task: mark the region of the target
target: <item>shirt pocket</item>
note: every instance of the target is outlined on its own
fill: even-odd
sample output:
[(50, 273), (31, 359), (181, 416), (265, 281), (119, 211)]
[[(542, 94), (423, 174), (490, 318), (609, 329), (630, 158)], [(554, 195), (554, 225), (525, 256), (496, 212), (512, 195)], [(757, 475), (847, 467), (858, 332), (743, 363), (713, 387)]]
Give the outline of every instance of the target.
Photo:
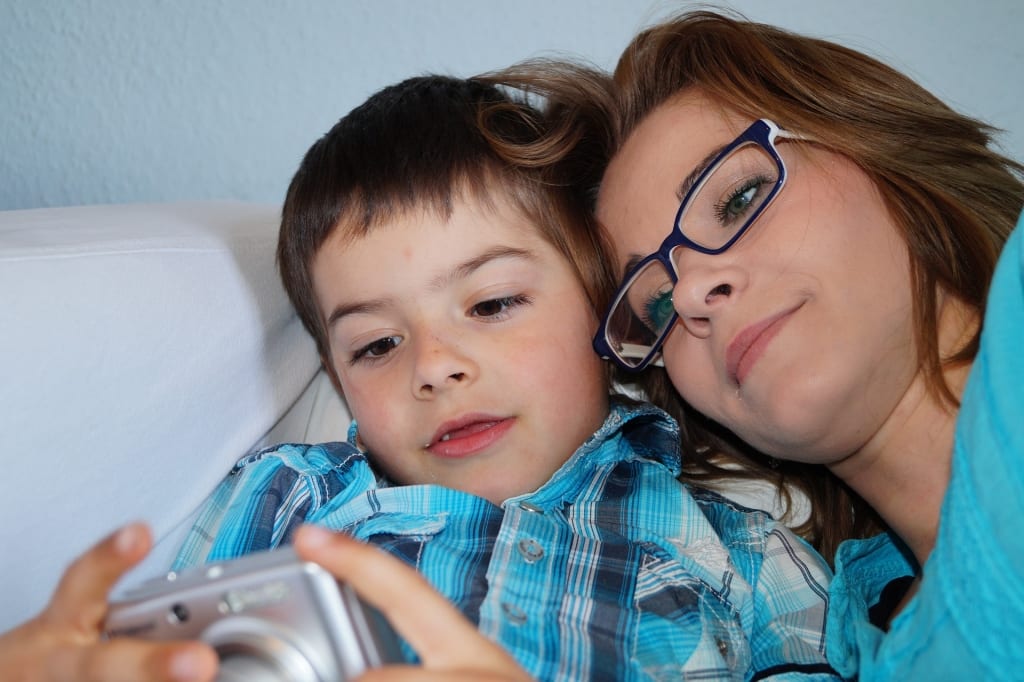
[(651, 547), (645, 554), (638, 570), (634, 604), (638, 618), (632, 653), (634, 664), (640, 667), (644, 676), (650, 679), (678, 680), (682, 679), (719, 680), (743, 679), (749, 667), (751, 656), (748, 638), (743, 628), (739, 612), (718, 590), (696, 576), (677, 558), (669, 556), (661, 548)]

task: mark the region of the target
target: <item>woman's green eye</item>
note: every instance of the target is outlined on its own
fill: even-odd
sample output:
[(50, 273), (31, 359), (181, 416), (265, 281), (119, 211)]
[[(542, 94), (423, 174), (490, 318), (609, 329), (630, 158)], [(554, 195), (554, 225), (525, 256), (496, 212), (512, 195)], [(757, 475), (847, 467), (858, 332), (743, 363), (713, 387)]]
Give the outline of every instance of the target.
[(675, 312), (671, 294), (671, 291), (666, 291), (648, 299), (644, 312), (643, 318), (645, 323), (651, 331), (657, 334), (664, 329), (670, 319)]
[(752, 202), (753, 196), (757, 191), (757, 187), (751, 187), (734, 195), (727, 204), (725, 208), (726, 215), (734, 217), (740, 216)]
[(715, 216), (720, 225), (734, 229), (745, 223), (749, 215), (764, 202), (774, 181), (770, 178), (758, 176), (751, 178), (741, 185), (737, 187), (721, 200), (714, 208)]

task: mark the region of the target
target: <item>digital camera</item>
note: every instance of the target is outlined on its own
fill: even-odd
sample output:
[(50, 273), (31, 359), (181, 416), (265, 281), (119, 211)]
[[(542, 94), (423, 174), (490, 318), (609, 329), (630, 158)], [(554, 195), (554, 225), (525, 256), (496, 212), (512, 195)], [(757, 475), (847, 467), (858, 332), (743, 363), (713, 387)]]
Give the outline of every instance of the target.
[(220, 661), (219, 681), (245, 680), (251, 682), (344, 682), (372, 667), (403, 660), (397, 637), (380, 613), (359, 599), (351, 587), (339, 582), (318, 564), (301, 561), (289, 547), (198, 567), (145, 582), (112, 604), (104, 627), (108, 637), (126, 636), (157, 640), (198, 639), (207, 642), (217, 651)]

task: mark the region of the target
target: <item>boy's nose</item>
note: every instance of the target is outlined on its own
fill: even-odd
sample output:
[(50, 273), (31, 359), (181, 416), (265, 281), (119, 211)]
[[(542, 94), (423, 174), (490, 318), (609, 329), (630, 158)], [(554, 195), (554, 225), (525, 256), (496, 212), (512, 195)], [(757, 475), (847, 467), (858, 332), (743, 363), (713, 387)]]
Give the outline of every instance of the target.
[(465, 373), (455, 373), (444, 378), (442, 382), (428, 383), (421, 384), (419, 388), (419, 392), (422, 397), (427, 397), (432, 395), (439, 390), (450, 387), (463, 381), (466, 377)]
[(462, 351), (454, 345), (436, 338), (431, 338), (417, 354), (413, 380), (413, 389), (418, 398), (427, 399), (438, 393), (469, 382), (474, 375), (474, 366)]

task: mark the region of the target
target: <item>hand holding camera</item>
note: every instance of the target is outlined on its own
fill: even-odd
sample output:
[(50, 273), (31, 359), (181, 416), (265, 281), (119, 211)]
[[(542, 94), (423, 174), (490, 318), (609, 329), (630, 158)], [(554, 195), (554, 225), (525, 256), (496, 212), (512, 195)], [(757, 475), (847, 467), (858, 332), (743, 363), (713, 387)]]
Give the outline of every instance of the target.
[(199, 567), (146, 582), (112, 605), (104, 627), (109, 637), (127, 636), (154, 640), (199, 639), (213, 646), (220, 659), (219, 680), (310, 682), (348, 681), (371, 667), (404, 660), (395, 634), (377, 611), (363, 603), (347, 584), (337, 582), (334, 577), (315, 563), (301, 561), (289, 547)]
[[(116, 682), (191, 680), (206, 682), (213, 678), (217, 662), (212, 647), (195, 640), (161, 640), (150, 638), (120, 638), (115, 641), (104, 638), (104, 617), (113, 607), (107, 603), (107, 596), (114, 583), (145, 556), (152, 544), (150, 532), (144, 524), (128, 524), (88, 549), (67, 568), (47, 607), (39, 615), (0, 635), (0, 679), (67, 680), (101, 680)], [(417, 572), (393, 556), (341, 534), (311, 525), (297, 530), (294, 545), (299, 556), (319, 564), (354, 587), (385, 614), (421, 658), (421, 667), (392, 668), (389, 679), (421, 679), (424, 671), (447, 681), (479, 682), (483, 680), (526, 682), (530, 680), (509, 654), (487, 639)], [(260, 680), (253, 674), (247, 679)]]

